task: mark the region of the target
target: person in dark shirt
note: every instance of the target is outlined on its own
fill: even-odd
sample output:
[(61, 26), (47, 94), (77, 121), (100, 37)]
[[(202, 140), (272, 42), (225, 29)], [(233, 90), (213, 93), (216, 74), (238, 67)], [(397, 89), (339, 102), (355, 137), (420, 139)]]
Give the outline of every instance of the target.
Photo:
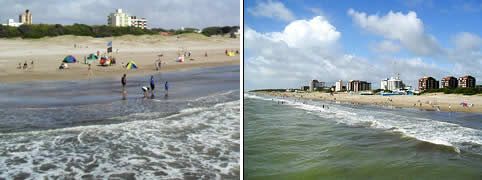
[(121, 81), (123, 88), (123, 97), (125, 100), (126, 96), (126, 75), (125, 73), (121, 79)]

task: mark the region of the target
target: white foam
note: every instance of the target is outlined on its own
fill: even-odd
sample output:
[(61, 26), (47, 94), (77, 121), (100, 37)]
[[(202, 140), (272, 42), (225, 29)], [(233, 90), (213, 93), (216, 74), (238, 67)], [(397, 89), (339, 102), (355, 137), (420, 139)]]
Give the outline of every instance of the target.
[[(209, 107), (185, 109), (180, 116), (137, 121), (130, 121), (117, 124), (105, 125), (94, 125), (33, 132), (21, 132), (0, 134), (0, 152), (9, 152), (8, 156), (0, 156), (0, 177), (10, 177), (19, 172), (31, 173), (31, 177), (38, 177), (56, 175), (60, 176), (70, 173), (65, 171), (72, 163), (77, 165), (69, 168), (76, 174), (73, 178), (80, 179), (83, 174), (102, 175), (106, 178), (110, 175), (128, 172), (136, 172), (136, 178), (157, 179), (171, 179), (184, 178), (184, 173), (189, 172), (207, 174), (212, 174), (217, 179), (221, 178), (220, 174), (230, 175), (234, 169), (239, 169), (239, 151), (230, 150), (232, 146), (239, 146), (239, 139), (233, 139), (232, 135), (239, 134), (240, 123), (239, 118), (239, 112), (240, 100), (220, 103)], [(45, 172), (34, 170), (44, 164), (52, 164), (58, 167)], [(16, 157), (24, 158), (27, 162), (16, 165), (5, 163)], [(218, 155), (207, 155), (209, 149), (217, 149)], [(169, 175), (157, 177), (153, 173), (163, 171)], [(18, 148), (24, 144), (28, 150), (20, 151), (11, 151)], [(154, 114), (147, 115), (140, 113), (131, 116), (149, 116)], [(84, 172), (91, 167), (91, 172)], [(202, 146), (201, 151), (195, 149)], [(34, 165), (34, 161), (41, 163)], [(67, 161), (61, 160), (67, 157)], [(120, 155), (120, 159), (115, 157)]]
[[(330, 104), (328, 109), (322, 108), (320, 102), (308, 100), (301, 102), (287, 98), (279, 98), (278, 100), (287, 102), (286, 105), (296, 108), (305, 110), (326, 118), (333, 119), (339, 123), (341, 123), (352, 126), (360, 126), (389, 130), (402, 133), (407, 136), (413, 137), (419, 140), (442, 145), (455, 147), (455, 152), (460, 152), (459, 148), (463, 148), (461, 144), (464, 143), (471, 143), (479, 145), (482, 145), (482, 131), (458, 125), (452, 123), (423, 118), (412, 117), (395, 113), (396, 112), (382, 111), (376, 112), (353, 108), (347, 106)], [(265, 100), (267, 99), (255, 95), (245, 94), (245, 97)], [(482, 149), (481, 151), (475, 153), (482, 153)]]

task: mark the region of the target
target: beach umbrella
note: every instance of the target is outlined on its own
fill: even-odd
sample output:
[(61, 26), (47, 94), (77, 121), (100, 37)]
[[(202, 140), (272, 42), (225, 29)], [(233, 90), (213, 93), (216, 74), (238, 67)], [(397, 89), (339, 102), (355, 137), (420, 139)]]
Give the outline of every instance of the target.
[(68, 55), (70, 56), (65, 57), (63, 61), (63, 62), (70, 63), (75, 63), (76, 61), (75, 57), (72, 56), (72, 55)]

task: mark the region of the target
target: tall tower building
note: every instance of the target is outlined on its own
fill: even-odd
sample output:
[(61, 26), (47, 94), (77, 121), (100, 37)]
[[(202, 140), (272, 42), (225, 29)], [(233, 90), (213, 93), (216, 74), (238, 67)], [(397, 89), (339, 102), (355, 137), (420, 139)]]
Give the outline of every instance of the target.
[(24, 14), (20, 14), (19, 17), (19, 23), (26, 24), (32, 24), (32, 15), (29, 10), (30, 9), (27, 9)]

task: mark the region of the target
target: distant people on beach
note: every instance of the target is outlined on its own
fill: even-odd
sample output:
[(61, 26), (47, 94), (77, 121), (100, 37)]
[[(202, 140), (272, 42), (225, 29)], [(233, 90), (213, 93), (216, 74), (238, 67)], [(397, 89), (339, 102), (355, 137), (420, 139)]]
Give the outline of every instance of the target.
[(147, 99), (148, 95), (149, 88), (144, 86), (140, 89), (142, 89), (144, 96), (145, 99), (146, 97)]
[(123, 87), (123, 97), (125, 100), (126, 96), (126, 85), (127, 81), (126, 78), (126, 74), (124, 74), (121, 79), (121, 83)]
[(166, 81), (165, 84), (165, 96), (168, 96), (168, 81)]
[(154, 93), (155, 85), (154, 77), (152, 75), (150, 81), (151, 92), (151, 96), (154, 97)]
[(91, 64), (88, 64), (88, 76), (89, 80), (93, 75), (93, 72)]
[(59, 69), (63, 69), (61, 70), (66, 69), (68, 68), (68, 65), (65, 63), (63, 61), (59, 67)]
[(26, 70), (28, 67), (27, 61), (25, 61), (23, 68), (24, 69)]

